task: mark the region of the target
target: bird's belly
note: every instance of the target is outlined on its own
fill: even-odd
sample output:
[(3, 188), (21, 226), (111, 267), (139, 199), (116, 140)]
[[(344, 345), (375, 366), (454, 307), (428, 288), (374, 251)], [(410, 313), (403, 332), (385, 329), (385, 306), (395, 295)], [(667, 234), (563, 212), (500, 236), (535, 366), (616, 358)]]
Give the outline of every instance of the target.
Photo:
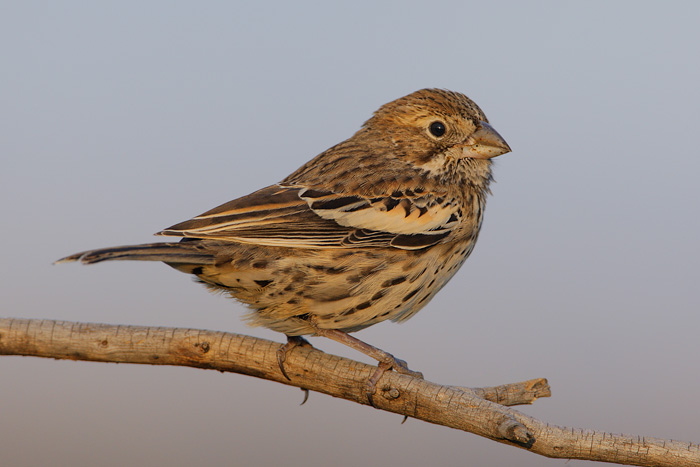
[(314, 334), (314, 327), (354, 332), (385, 320), (405, 321), (426, 305), (457, 271), (471, 251), (472, 242), (454, 242), (412, 251), (395, 249), (311, 250), (279, 249), (276, 254), (268, 248), (258, 254), (245, 255), (249, 260), (234, 259), (227, 263), (204, 267), (197, 276), (211, 288), (228, 293), (252, 309), (246, 317), (251, 325), (264, 327), (290, 335)]

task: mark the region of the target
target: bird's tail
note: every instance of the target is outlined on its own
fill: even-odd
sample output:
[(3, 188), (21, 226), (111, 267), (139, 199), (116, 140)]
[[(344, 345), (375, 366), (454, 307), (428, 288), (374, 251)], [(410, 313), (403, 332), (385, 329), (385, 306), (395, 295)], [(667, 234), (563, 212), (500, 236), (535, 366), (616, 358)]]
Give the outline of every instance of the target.
[(58, 260), (53, 264), (78, 261), (84, 264), (94, 264), (102, 261), (119, 260), (160, 261), (173, 264), (214, 264), (214, 254), (198, 242), (184, 242), (175, 243), (156, 243), (115, 247), (86, 251), (74, 254)]

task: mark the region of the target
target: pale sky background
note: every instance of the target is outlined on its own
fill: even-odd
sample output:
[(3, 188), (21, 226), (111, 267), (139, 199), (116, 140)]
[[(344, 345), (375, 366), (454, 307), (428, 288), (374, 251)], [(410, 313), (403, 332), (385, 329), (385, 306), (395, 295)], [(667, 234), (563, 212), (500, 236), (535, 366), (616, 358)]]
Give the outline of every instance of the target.
[[(423, 87), (443, 87), (472, 96), (514, 150), (500, 158), (479, 244), (461, 271), (429, 305), (406, 324), (383, 323), (355, 335), (398, 356), (433, 382), (470, 386), (492, 385), (547, 376), (554, 396), (520, 410), (553, 424), (699, 442), (700, 326), (698, 283), (700, 264), (700, 128), (700, 2), (684, 2), (362, 2), (341, 6), (327, 2), (1, 2), (0, 7), (0, 206), (2, 210), (1, 316), (225, 330), (283, 341), (283, 336), (241, 322), (242, 307), (193, 284), (188, 277), (160, 264), (134, 263), (52, 266), (54, 259), (85, 249), (151, 241), (154, 232), (281, 179), (315, 155), (351, 135), (382, 104)], [(401, 417), (314, 393), (302, 408), (300, 390), (245, 376), (190, 369), (0, 357), (0, 449), (3, 466), (243, 465), (340, 466), (368, 465), (581, 466), (595, 463), (548, 459), (466, 433)], [(311, 343), (324, 350), (369, 362), (353, 351), (315, 337)]]

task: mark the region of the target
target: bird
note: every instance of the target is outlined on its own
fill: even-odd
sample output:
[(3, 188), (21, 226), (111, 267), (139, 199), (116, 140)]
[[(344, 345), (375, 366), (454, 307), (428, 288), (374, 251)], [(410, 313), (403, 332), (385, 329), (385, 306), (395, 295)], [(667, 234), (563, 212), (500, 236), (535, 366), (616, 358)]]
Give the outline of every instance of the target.
[(155, 233), (167, 237), (179, 237), (181, 241), (112, 247), (81, 252), (59, 259), (57, 263), (78, 261), (87, 264), (111, 260), (160, 261), (194, 277), (212, 291), (225, 292), (248, 307), (246, 322), (285, 334), (288, 340), (277, 352), (278, 365), (285, 378), (290, 379), (284, 365), (287, 354), (296, 347), (310, 345), (303, 336), (321, 336), (340, 342), (377, 360), (377, 366), (365, 385), (368, 401), (372, 405), (377, 382), (387, 370), (422, 378), (422, 373), (409, 369), (406, 362), (349, 334), (387, 320), (403, 322), (421, 310), (454, 275), (473, 250), (482, 224), (486, 200), (492, 180), (492, 158), (512, 151), (476, 103), (462, 93), (441, 89), (422, 89), (380, 106), (353, 136), (319, 154), (283, 180)]

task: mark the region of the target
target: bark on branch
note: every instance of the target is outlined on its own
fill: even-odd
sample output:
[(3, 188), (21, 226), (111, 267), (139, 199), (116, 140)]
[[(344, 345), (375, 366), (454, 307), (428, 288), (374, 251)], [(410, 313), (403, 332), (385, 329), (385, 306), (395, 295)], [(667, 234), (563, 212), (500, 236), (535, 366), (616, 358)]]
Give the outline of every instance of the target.
[[(128, 326), (25, 319), (0, 319), (0, 355), (16, 355), (104, 362), (186, 366), (245, 374), (366, 404), (365, 384), (375, 367), (305, 347), (297, 347), (288, 354), (285, 367), (292, 381), (284, 378), (278, 367), (276, 353), (279, 343), (253, 337), (229, 333), (190, 329)], [(517, 446), (548, 457), (593, 460), (629, 465), (687, 467), (700, 465), (700, 445), (692, 443), (553, 426), (507, 407), (520, 404), (532, 404), (537, 398), (551, 395), (545, 378), (487, 388), (468, 388), (442, 385), (389, 371), (379, 381), (374, 399), (377, 408), (429, 422), (470, 432), (503, 443)]]

